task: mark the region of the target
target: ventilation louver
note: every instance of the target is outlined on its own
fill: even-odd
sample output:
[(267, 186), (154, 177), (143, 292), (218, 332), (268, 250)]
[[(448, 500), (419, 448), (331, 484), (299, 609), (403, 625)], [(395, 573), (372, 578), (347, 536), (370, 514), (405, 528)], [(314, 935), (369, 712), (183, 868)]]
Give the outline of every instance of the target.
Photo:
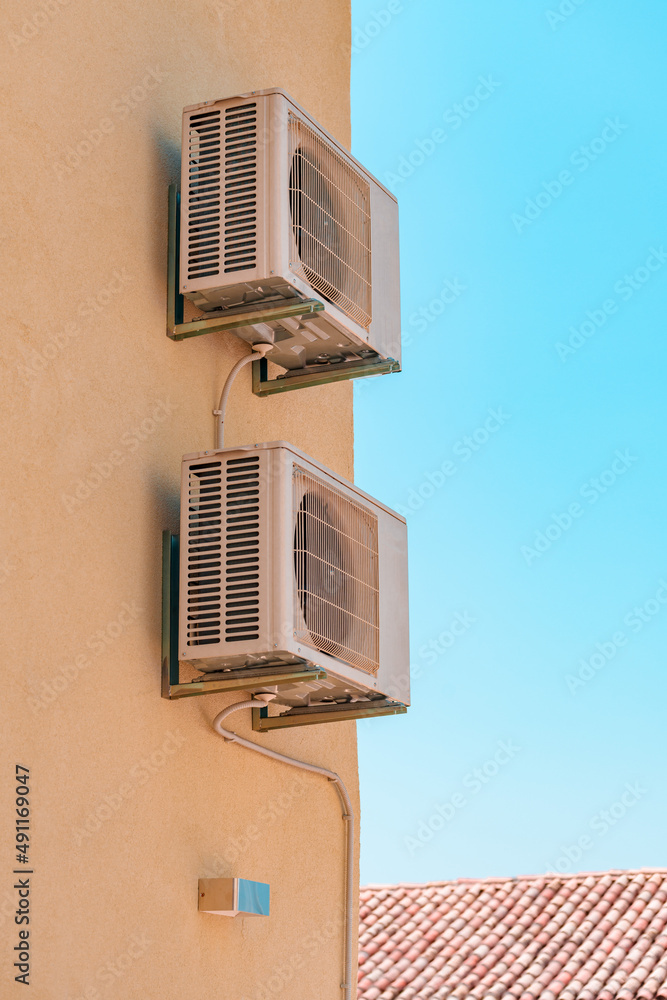
[(221, 114), (219, 108), (193, 116), (190, 120), (188, 151), (188, 251), (187, 274), (189, 279), (207, 278), (218, 274), (221, 236), (221, 196), (220, 189), (221, 167)]
[[(321, 374), (322, 366), (355, 369), (400, 370), (401, 343), (398, 250), (398, 210), (396, 200), (350, 153), (284, 92), (275, 88), (185, 108), (183, 115), (183, 158), (181, 196), (180, 290), (198, 309), (223, 313), (220, 318), (239, 320), (248, 312), (263, 313), (260, 339), (272, 345), (267, 359), (291, 373), (305, 374), (310, 368)], [(257, 328), (240, 323), (230, 326), (238, 336), (253, 344), (257, 339)], [(286, 320), (269, 314), (298, 308), (299, 301), (308, 301), (301, 320), (296, 310)]]
[(258, 639), (259, 533), (259, 461), (256, 456), (250, 458), (230, 459), (226, 466), (226, 481), (225, 578), (226, 582), (225, 605), (225, 639), (227, 643)]
[(222, 536), (222, 510), (221, 461), (195, 463), (189, 470), (189, 485), (187, 503), (187, 645), (192, 646), (219, 644), (221, 632)]
[(294, 706), (355, 702), (391, 698), (409, 703), (406, 520), (290, 445), (279, 442), (185, 456), (183, 461), (180, 563), (179, 659), (210, 676), (235, 670), (252, 671), (253, 690), (261, 690), (262, 670), (294, 672), (312, 665), (326, 673), (326, 679), (276, 688), (277, 702)]
[(187, 577), (188, 603), (187, 641), (189, 646), (197, 646), (246, 641), (258, 638), (259, 522), (259, 460), (254, 458), (231, 459), (223, 465), (221, 460), (197, 463), (190, 467), (189, 474), (187, 539), (188, 543)]
[(254, 268), (256, 260), (257, 216), (257, 119), (256, 103), (231, 108), (225, 115), (225, 174), (224, 197), (225, 225), (224, 274)]

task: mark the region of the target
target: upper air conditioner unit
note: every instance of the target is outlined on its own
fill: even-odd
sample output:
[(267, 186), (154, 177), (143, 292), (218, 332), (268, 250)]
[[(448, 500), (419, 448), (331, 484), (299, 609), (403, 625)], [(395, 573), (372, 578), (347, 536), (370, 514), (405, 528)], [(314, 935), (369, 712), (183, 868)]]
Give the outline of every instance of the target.
[(394, 362), (387, 370), (400, 370), (400, 316), (398, 246), (398, 209), (395, 197), (361, 166), (342, 146), (282, 90), (271, 89), (184, 108), (180, 243), (180, 291), (201, 310), (242, 319), (243, 313), (313, 299), (317, 310), (306, 317), (293, 317), (237, 328), (234, 332), (251, 343), (262, 341), (275, 345), (267, 358), (294, 374)]
[[(405, 519), (289, 444), (276, 442), (186, 455), (183, 459), (180, 550), (179, 659), (206, 673), (208, 678), (233, 677), (233, 672), (254, 668), (251, 690), (276, 693), (276, 703), (288, 706), (327, 706), (392, 699), (409, 705), (409, 666), (407, 584), (407, 532)], [(263, 687), (260, 674), (294, 673), (296, 665), (321, 667), (322, 679)]]

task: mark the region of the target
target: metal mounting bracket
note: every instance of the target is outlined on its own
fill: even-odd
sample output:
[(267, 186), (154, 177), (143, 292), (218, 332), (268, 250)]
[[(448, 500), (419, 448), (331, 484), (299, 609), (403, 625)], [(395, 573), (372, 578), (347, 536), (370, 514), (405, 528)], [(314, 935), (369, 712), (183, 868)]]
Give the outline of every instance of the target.
[[(284, 299), (281, 303), (259, 310), (253, 306), (246, 307), (243, 312), (235, 311), (233, 316), (219, 314), (184, 323), (184, 298), (180, 290), (179, 258), (180, 254), (180, 195), (177, 185), (169, 185), (168, 229), (167, 302), (167, 335), (174, 342), (210, 333), (222, 332), (284, 319), (313, 315), (324, 310), (324, 304), (317, 299)], [(379, 375), (402, 370), (397, 360), (390, 359), (374, 361), (354, 361), (341, 364), (310, 366), (306, 369), (286, 372), (273, 379), (268, 379), (268, 366), (266, 360), (253, 362), (252, 385), (254, 394), (261, 396), (371, 375)]]
[(252, 725), (254, 730), (259, 732), (318, 723), (355, 720), (379, 716), (406, 714), (407, 710), (406, 705), (384, 699), (375, 702), (323, 705), (293, 708), (281, 715), (269, 717), (267, 708), (252, 709)]
[(176, 185), (169, 185), (167, 302), (167, 335), (173, 340), (178, 341), (201, 335), (236, 329), (276, 320), (313, 314), (324, 309), (324, 305), (317, 299), (302, 299), (286, 300), (276, 306), (261, 310), (252, 307), (231, 317), (218, 314), (207, 318), (184, 323), (184, 298), (180, 291), (179, 259), (180, 239), (180, 194)]
[(295, 372), (287, 372), (272, 379), (268, 379), (268, 364), (266, 358), (252, 363), (252, 382), (253, 392), (259, 396), (269, 395), (309, 386), (320, 385), (367, 376), (385, 374), (401, 370), (399, 364), (392, 359), (373, 363), (363, 362), (349, 362), (345, 364), (327, 366), (324, 370), (301, 369)]
[(211, 680), (200, 679), (188, 682), (181, 682), (178, 655), (179, 581), (179, 537), (165, 529), (163, 536), (162, 619), (162, 652), (161, 693), (163, 698), (172, 699), (231, 691), (252, 691), (263, 687), (287, 684), (291, 685), (296, 681), (309, 681), (326, 679), (326, 672), (320, 669), (264, 668), (250, 668), (234, 670), (229, 677), (222, 679), (218, 676)]
[[(294, 669), (290, 666), (236, 669), (228, 677), (181, 682), (178, 655), (179, 585), (179, 536), (165, 530), (162, 537), (163, 572), (162, 577), (162, 654), (161, 693), (164, 698), (173, 699), (232, 691), (256, 691), (268, 686), (292, 685), (299, 681), (307, 682), (326, 679), (326, 672), (319, 668)], [(401, 714), (407, 712), (404, 705), (384, 700), (373, 703), (340, 704), (291, 709), (283, 715), (268, 717), (268, 709), (253, 710), (253, 729), (259, 731), (325, 722), (357, 719), (378, 715)]]

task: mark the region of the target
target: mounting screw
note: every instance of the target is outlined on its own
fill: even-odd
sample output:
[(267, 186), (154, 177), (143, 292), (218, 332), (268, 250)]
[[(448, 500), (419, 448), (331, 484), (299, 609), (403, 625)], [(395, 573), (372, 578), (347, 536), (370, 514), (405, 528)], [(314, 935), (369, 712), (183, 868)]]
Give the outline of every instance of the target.
[(204, 897), (205, 895), (204, 891), (203, 893), (202, 891), (200, 894), (201, 897)]

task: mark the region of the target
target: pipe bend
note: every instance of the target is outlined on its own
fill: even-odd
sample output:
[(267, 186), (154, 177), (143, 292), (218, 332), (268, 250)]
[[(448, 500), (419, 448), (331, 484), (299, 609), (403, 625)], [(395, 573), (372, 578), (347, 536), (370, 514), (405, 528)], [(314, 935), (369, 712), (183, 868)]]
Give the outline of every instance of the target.
[(352, 984), (353, 962), (352, 945), (354, 938), (353, 932), (354, 852), (354, 814), (347, 790), (340, 776), (334, 772), (325, 768), (292, 758), (246, 739), (231, 731), (224, 728), (222, 724), (229, 715), (241, 709), (266, 707), (266, 702), (258, 699), (252, 699), (236, 703), (222, 710), (214, 719), (212, 725), (215, 731), (227, 741), (243, 746), (270, 758), (326, 777), (330, 782), (334, 783), (342, 805), (342, 816), (347, 828), (345, 855), (345, 890), (344, 965), (344, 977), (340, 987), (344, 992), (344, 1000), (352, 1000)]
[(217, 417), (215, 445), (217, 451), (224, 447), (224, 422), (227, 403), (232, 386), (236, 376), (244, 366), (253, 361), (263, 358), (274, 345), (270, 343), (259, 343), (252, 346), (252, 353), (239, 359), (232, 368), (227, 377), (222, 391), (217, 409), (212, 412)]

